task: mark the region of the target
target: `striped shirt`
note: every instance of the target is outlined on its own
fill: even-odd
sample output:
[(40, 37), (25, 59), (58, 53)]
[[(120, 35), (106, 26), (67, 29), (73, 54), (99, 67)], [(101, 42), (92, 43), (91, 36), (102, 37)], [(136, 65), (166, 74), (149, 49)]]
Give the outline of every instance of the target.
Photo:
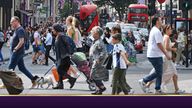
[(127, 53), (126, 52), (126, 51), (124, 47), (121, 43), (116, 44), (114, 45), (113, 54), (113, 66), (114, 68), (127, 69), (127, 67), (126, 63), (120, 53), (123, 52)]

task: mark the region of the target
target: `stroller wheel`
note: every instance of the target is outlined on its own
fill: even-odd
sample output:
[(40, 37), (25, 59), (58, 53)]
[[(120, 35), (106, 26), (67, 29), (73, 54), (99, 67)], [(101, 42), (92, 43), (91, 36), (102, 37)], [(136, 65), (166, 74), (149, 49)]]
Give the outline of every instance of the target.
[(91, 91), (95, 91), (96, 90), (96, 86), (95, 83), (91, 83), (89, 84), (89, 88)]

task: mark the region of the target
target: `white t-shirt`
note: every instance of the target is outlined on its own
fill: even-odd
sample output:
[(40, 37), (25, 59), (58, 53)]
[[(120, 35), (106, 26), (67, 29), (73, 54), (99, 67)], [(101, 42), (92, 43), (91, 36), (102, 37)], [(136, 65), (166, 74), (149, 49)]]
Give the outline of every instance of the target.
[(52, 45), (52, 34), (51, 33), (47, 33), (45, 43), (47, 45)]
[[(34, 34), (34, 38), (33, 36), (34, 40), (36, 39), (37, 39), (38, 43), (39, 46), (41, 42), (40, 38), (40, 34), (36, 31)], [(35, 45), (35, 41), (33, 43), (33, 45)]]
[(162, 43), (163, 46), (163, 38), (162, 34), (158, 28), (154, 26), (151, 31), (149, 37), (148, 46), (147, 53), (147, 57), (152, 58), (159, 57), (163, 57), (164, 54), (163, 53), (159, 48), (157, 45), (158, 43)]
[(123, 45), (119, 43), (120, 44), (116, 44), (114, 45), (113, 54), (113, 66), (114, 68), (127, 69), (127, 66), (123, 58), (120, 54), (120, 52), (125, 52), (126, 54), (126, 51)]

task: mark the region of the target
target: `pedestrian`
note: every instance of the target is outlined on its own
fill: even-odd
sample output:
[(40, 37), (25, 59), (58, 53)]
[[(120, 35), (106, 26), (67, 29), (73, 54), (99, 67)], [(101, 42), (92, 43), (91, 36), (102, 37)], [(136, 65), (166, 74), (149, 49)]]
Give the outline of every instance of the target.
[(186, 38), (185, 33), (183, 28), (180, 28), (180, 32), (177, 39), (178, 47), (177, 45), (176, 59), (176, 64), (174, 65), (179, 66), (181, 66), (180, 62), (182, 57), (185, 57), (181, 55), (183, 54), (181, 53), (185, 50)]
[(70, 53), (67, 48), (68, 47), (67, 42), (65, 45), (64, 40), (65, 42), (67, 41), (63, 39), (66, 39), (66, 35), (62, 32), (64, 32), (62, 26), (58, 24), (54, 24), (53, 27), (53, 31), (52, 29), (53, 34), (56, 38), (55, 42), (56, 54), (56, 65), (59, 76), (59, 81), (56, 87), (53, 87), (53, 89), (64, 89), (63, 80), (63, 76), (65, 76), (68, 80), (69, 78), (70, 88), (72, 88), (73, 87), (76, 81), (76, 78), (71, 77), (67, 72), (69, 69), (71, 62), (70, 57)]
[(127, 40), (130, 41), (134, 46), (136, 42), (136, 39), (131, 31), (128, 31), (128, 35)]
[(122, 38), (121, 34), (117, 33), (118, 34), (113, 35), (112, 42), (114, 45), (113, 54), (112, 52), (113, 58), (113, 71), (114, 75), (113, 73), (112, 86), (112, 95), (115, 95), (120, 93), (122, 89), (122, 91), (123, 91), (125, 95), (127, 95), (133, 90), (131, 90), (132, 88), (127, 84), (125, 76), (126, 76), (126, 71), (128, 67), (128, 65), (130, 65), (132, 64), (128, 61), (125, 49), (123, 45), (121, 43)]
[(71, 23), (73, 23), (73, 16), (68, 16), (66, 20), (67, 30), (67, 36), (71, 37), (74, 41), (75, 38), (75, 26)]
[(155, 94), (163, 94), (163, 92), (161, 90), (162, 75), (163, 71), (163, 55), (165, 55), (168, 60), (172, 59), (170, 57), (163, 47), (163, 37), (161, 32), (160, 29), (162, 25), (162, 22), (160, 17), (157, 17), (155, 16), (152, 21), (152, 24), (153, 28), (151, 30), (149, 37), (148, 47), (147, 51), (147, 55), (148, 59), (151, 63), (155, 70), (155, 72), (154, 73), (147, 76), (140, 80), (139, 79), (139, 83), (143, 91), (146, 92), (146, 84), (151, 81), (155, 79), (156, 79), (155, 90), (156, 90)]
[(3, 64), (4, 59), (3, 58), (2, 52), (2, 48), (5, 42), (4, 38), (4, 34), (2, 30), (1, 29), (0, 27), (0, 66), (2, 62)]
[(49, 28), (46, 30), (46, 34), (45, 43), (44, 41), (46, 50), (45, 55), (45, 60), (46, 60), (44, 65), (48, 66), (48, 58), (49, 58), (53, 61), (55, 60), (50, 56), (50, 52), (52, 45), (52, 40), (53, 40), (51, 32), (53, 31), (51, 30), (53, 29)]
[(11, 53), (10, 62), (8, 68), (9, 70), (14, 71), (17, 65), (19, 69), (19, 70), (25, 74), (32, 82), (32, 87), (30, 88), (34, 88), (36, 86), (37, 82), (37, 81), (39, 78), (38, 76), (34, 76), (27, 70), (25, 66), (23, 56), (24, 58), (24, 50), (25, 52), (24, 45), (25, 31), (23, 27), (20, 24), (20, 19), (16, 16), (15, 16), (11, 18), (11, 22), (10, 22), (12, 27), (15, 31), (13, 37), (13, 39), (11, 45)]
[[(172, 79), (174, 84), (175, 90), (175, 94), (181, 94), (185, 92), (184, 90), (179, 89), (178, 84), (178, 76), (176, 68), (172, 60), (168, 60), (164, 55), (163, 57), (163, 61), (164, 59), (163, 65), (163, 69), (162, 84), (162, 88), (165, 88), (165, 87), (170, 81)], [(172, 57), (172, 51), (175, 52), (176, 52), (177, 48), (173, 48), (173, 45), (175, 45), (171, 42), (170, 37), (172, 33), (172, 29), (170, 25), (165, 25), (163, 29), (164, 35), (163, 41), (163, 45), (170, 57)], [(155, 71), (154, 67), (149, 74), (153, 74)], [(149, 88), (150, 87), (151, 83), (148, 83), (147, 86), (147, 88)], [(145, 92), (149, 92), (149, 90), (149, 89), (148, 90), (148, 91)], [(164, 89), (162, 90), (166, 91)]]
[(81, 40), (82, 37), (79, 29), (80, 23), (74, 16), (73, 18), (72, 24), (75, 28), (75, 31), (74, 42), (76, 46), (78, 52), (82, 52), (83, 49), (81, 48), (83, 47), (82, 44), (82, 38)]
[(113, 50), (113, 46), (110, 40), (111, 40), (111, 30), (107, 27), (105, 28), (104, 39), (103, 40), (106, 46), (107, 50), (108, 54), (109, 53)]
[(90, 57), (90, 61), (92, 65), (91, 70), (91, 79), (93, 80), (97, 87), (97, 90), (93, 93), (91, 94), (96, 95), (102, 95), (102, 94), (106, 89), (106, 88), (103, 83), (102, 81), (107, 81), (109, 76), (108, 70), (103, 67), (105, 66), (101, 65), (104, 63), (105, 59), (107, 56), (107, 51), (104, 43), (101, 37), (103, 35), (103, 31), (101, 27), (97, 26), (96, 26), (92, 29), (91, 33), (94, 39), (94, 42), (90, 49), (89, 55)]
[(40, 55), (41, 55), (41, 51), (40, 47), (41, 43), (40, 34), (40, 27), (38, 26), (36, 26), (33, 28), (35, 32), (34, 32), (33, 36), (34, 40), (32, 44), (33, 48), (33, 51), (34, 53), (32, 57), (32, 64), (38, 64), (37, 60)]

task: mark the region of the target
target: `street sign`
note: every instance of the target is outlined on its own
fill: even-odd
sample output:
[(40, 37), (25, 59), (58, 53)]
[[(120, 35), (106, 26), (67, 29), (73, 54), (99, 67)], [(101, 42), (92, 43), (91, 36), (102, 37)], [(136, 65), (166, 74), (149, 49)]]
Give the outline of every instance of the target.
[(161, 4), (165, 2), (165, 0), (159, 0), (157, 1)]

